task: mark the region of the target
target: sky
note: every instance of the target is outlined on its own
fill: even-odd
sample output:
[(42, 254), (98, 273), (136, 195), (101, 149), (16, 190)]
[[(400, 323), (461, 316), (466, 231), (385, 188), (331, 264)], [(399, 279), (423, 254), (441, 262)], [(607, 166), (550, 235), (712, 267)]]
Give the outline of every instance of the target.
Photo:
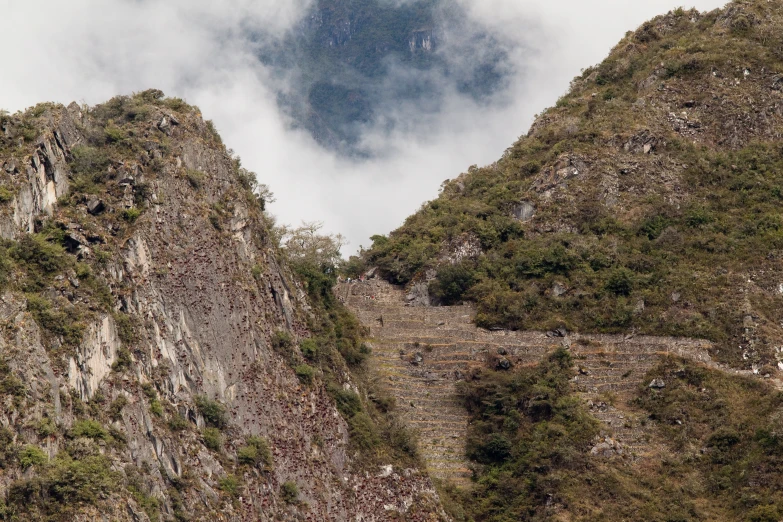
[(507, 88), (493, 105), (479, 105), (461, 96), (448, 97), (441, 111), (390, 132), (369, 127), (364, 138), (386, 152), (372, 159), (358, 160), (339, 156), (318, 146), (307, 132), (294, 130), (276, 103), (275, 80), (253, 54), (255, 48), (245, 35), (259, 30), (273, 38), (295, 25), (312, 0), (73, 0), (0, 0), (5, 45), (0, 46), (0, 108), (14, 112), (44, 101), (98, 104), (114, 96), (155, 87), (200, 107), (205, 118), (213, 120), (228, 147), (242, 157), (244, 167), (256, 172), (260, 181), (270, 186), (277, 199), (270, 209), (280, 223), (296, 225), (304, 221), (322, 221), (326, 232), (347, 236), (346, 255), (370, 244), (370, 235), (390, 233), (426, 201), (436, 198), (440, 184), (467, 170), (469, 166), (491, 164), (529, 128), (536, 114), (553, 105), (580, 71), (601, 61), (628, 30), (633, 30), (650, 18), (680, 6), (711, 10), (727, 3), (723, 0), (457, 0), (467, 7), (471, 24), (493, 34), (509, 48), (512, 71)]

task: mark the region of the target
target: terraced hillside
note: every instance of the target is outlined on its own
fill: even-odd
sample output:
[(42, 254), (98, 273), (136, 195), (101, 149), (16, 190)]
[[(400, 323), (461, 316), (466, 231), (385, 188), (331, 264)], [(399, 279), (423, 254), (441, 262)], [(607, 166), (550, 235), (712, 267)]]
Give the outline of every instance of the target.
[(721, 368), (708, 355), (710, 342), (683, 338), (623, 335), (579, 335), (566, 332), (490, 331), (478, 328), (472, 322), (475, 312), (473, 305), (437, 307), (407, 307), (404, 291), (379, 279), (340, 285), (335, 291), (369, 329), (369, 341), (373, 349), (372, 365), (387, 388), (396, 397), (398, 407), (409, 424), (419, 431), (422, 452), (432, 476), (466, 486), (471, 473), (464, 454), (468, 417), (457, 396), (456, 384), (474, 369), (488, 364), (511, 367), (538, 363), (544, 355), (563, 345), (569, 347), (577, 364), (578, 374), (572, 383), (590, 409), (591, 413), (603, 423), (602, 440), (597, 440), (592, 452), (601, 456), (621, 456), (632, 461), (654, 456), (660, 448), (654, 442), (655, 436), (642, 420), (647, 416), (630, 404), (640, 384), (655, 385), (643, 382), (645, 374), (667, 355), (675, 355), (692, 359), (714, 368)]

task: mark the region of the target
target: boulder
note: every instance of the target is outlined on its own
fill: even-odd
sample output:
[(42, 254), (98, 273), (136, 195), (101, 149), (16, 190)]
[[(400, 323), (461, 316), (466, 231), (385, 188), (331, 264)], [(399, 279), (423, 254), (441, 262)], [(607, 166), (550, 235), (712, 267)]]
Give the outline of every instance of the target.
[(95, 198), (89, 200), (87, 204), (87, 208), (88, 212), (92, 215), (98, 215), (102, 213), (106, 208), (105, 204), (102, 200)]
[(665, 388), (666, 385), (663, 379), (657, 378), (655, 379), (654, 379), (649, 383), (648, 387), (652, 389), (660, 389)]
[(512, 365), (512, 363), (506, 358), (504, 357), (500, 357), (497, 363), (497, 369), (506, 370), (507, 370), (511, 369)]
[(514, 207), (512, 212), (514, 217), (518, 220), (523, 221), (528, 221), (534, 217), (535, 213), (535, 206), (530, 202), (526, 201), (522, 201)]

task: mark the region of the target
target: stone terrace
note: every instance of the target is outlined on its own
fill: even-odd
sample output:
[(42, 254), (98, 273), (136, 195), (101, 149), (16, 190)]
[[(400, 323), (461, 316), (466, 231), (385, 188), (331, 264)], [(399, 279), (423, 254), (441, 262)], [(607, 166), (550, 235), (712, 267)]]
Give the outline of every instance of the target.
[(650, 438), (641, 421), (642, 415), (629, 404), (645, 374), (665, 354), (684, 356), (712, 365), (708, 354), (709, 342), (689, 339), (612, 335), (568, 335), (564, 337), (553, 337), (541, 332), (489, 331), (477, 328), (472, 322), (476, 310), (470, 305), (446, 307), (407, 307), (403, 290), (378, 280), (337, 285), (336, 293), (369, 329), (373, 353), (371, 364), (390, 393), (396, 397), (399, 410), (409, 425), (419, 433), (421, 451), (432, 476), (463, 486), (468, 485), (471, 473), (464, 455), (468, 418), (456, 394), (456, 383), (473, 368), (485, 365), (489, 356), (504, 357), (514, 365), (536, 364), (546, 354), (563, 345), (570, 347), (579, 371), (573, 384), (589, 406), (591, 411), (604, 425), (603, 436), (618, 442), (623, 454), (629, 458), (643, 457), (651, 449)]

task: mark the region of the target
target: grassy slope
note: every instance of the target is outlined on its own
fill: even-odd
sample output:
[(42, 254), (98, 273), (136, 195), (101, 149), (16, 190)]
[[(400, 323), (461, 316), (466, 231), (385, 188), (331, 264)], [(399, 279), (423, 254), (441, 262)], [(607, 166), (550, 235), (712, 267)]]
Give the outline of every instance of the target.
[[(585, 331), (624, 331), (704, 337), (717, 342), (716, 357), (772, 372), (776, 363), (771, 345), (781, 336), (780, 258), (783, 245), (783, 221), (778, 213), (783, 194), (783, 152), (779, 138), (783, 125), (779, 109), (783, 50), (781, 2), (745, 1), (708, 14), (679, 10), (653, 20), (625, 37), (604, 62), (575, 79), (569, 93), (541, 115), (531, 129), (492, 166), (475, 168), (446, 184), (439, 198), (426, 204), (388, 237), (375, 236), (373, 247), (362, 255), (366, 265), (377, 265), (390, 281), (403, 284), (423, 278), (428, 268), (439, 270), (431, 289), (446, 302), (467, 299), (477, 301), (479, 325), (542, 329), (562, 325)], [(480, 243), (482, 254), (453, 263), (456, 246)], [(537, 208), (533, 219), (523, 222), (513, 217), (513, 210), (524, 200)], [(552, 291), (556, 282), (568, 291), (560, 297)]]

